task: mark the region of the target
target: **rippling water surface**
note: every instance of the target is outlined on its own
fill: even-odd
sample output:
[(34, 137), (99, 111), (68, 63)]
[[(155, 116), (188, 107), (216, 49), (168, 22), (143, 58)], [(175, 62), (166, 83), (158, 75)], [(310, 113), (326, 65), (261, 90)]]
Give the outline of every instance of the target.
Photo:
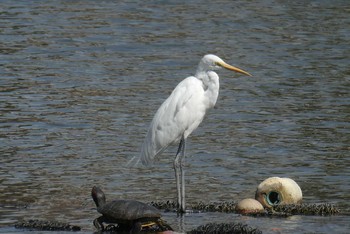
[[(213, 52), (228, 62), (252, 73), (253, 77), (240, 76), (227, 71), (219, 71), (221, 88), (217, 105), (188, 140), (186, 164), (187, 202), (227, 201), (253, 197), (257, 185), (269, 176), (290, 177), (297, 181), (303, 190), (304, 202), (311, 203), (327, 202), (336, 204), (345, 213), (349, 213), (350, 169), (350, 125), (349, 16), (350, 6), (348, 1), (285, 1), (281, 0), (247, 1), (59, 1), (15, 1), (5, 0), (0, 2), (0, 105), (0, 232), (21, 232), (7, 227), (21, 219), (52, 219), (80, 225), (88, 233), (95, 231), (91, 221), (98, 216), (90, 195), (92, 185), (100, 185), (110, 199), (119, 198), (135, 199), (146, 202), (154, 200), (175, 200), (175, 186), (172, 163), (177, 146), (171, 147), (153, 167), (125, 167), (129, 160), (139, 156), (140, 147), (154, 113), (176, 85), (185, 77), (193, 74), (200, 59), (205, 54)], [(186, 231), (210, 221), (221, 222), (243, 222), (259, 228), (266, 233), (347, 233), (350, 219), (346, 214), (332, 217), (295, 216), (284, 219), (271, 219), (243, 217), (233, 214), (207, 213), (186, 215), (182, 220), (172, 213), (166, 213), (165, 218), (177, 231)]]

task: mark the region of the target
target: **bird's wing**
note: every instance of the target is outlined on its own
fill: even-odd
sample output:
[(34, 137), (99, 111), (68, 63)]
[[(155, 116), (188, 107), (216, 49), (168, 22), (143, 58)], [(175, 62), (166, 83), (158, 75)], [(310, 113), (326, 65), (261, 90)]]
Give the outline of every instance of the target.
[[(165, 100), (156, 113), (153, 119), (142, 147), (141, 152), (141, 162), (146, 165), (151, 163), (155, 157), (163, 152), (171, 143), (179, 141), (184, 133), (186, 138), (187, 135), (197, 127), (204, 117), (205, 112), (196, 110), (202, 105), (199, 101), (202, 97), (204, 92), (201, 81), (194, 77), (188, 77), (178, 84), (169, 97)], [(186, 131), (190, 129), (190, 132), (186, 134)]]

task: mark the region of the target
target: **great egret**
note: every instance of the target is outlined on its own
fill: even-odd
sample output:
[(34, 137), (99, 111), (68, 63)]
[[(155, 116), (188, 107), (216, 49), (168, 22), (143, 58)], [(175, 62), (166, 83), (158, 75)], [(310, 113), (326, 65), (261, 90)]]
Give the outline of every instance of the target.
[(148, 165), (152, 163), (155, 157), (159, 155), (171, 144), (180, 141), (174, 162), (174, 166), (177, 188), (178, 212), (182, 213), (185, 212), (185, 186), (183, 164), (183, 160), (185, 156), (185, 143), (186, 139), (198, 126), (202, 121), (205, 115), (209, 109), (214, 107), (219, 93), (219, 76), (213, 71), (223, 68), (251, 76), (249, 73), (226, 63), (216, 55), (208, 54), (203, 57), (199, 63), (195, 76), (188, 77), (178, 84), (171, 94), (158, 109), (152, 121), (145, 139), (142, 146), (141, 153), (141, 160), (144, 165)]

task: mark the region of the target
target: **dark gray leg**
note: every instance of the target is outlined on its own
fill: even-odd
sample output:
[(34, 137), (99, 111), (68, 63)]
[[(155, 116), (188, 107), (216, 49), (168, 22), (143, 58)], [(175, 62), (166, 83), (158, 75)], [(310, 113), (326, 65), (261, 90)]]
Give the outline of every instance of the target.
[(185, 184), (184, 175), (183, 164), (183, 160), (185, 156), (185, 141), (184, 136), (182, 136), (177, 153), (174, 162), (174, 167), (176, 180), (177, 190), (178, 209), (178, 213), (184, 213), (185, 211)]

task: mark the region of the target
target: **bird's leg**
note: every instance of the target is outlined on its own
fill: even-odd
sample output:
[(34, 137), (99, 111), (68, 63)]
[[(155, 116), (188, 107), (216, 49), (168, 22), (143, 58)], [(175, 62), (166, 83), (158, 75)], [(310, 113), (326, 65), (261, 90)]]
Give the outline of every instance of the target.
[(181, 139), (179, 147), (174, 160), (174, 168), (176, 181), (177, 191), (177, 210), (179, 213), (179, 210), (181, 202), (181, 194), (180, 175), (180, 171), (179, 173), (180, 167), (180, 152), (179, 152), (181, 149), (182, 140)]
[(182, 151), (182, 155), (180, 164), (181, 178), (181, 187), (182, 185), (181, 192), (181, 211), (184, 212), (185, 212), (185, 174), (184, 165), (185, 151), (185, 147), (186, 143), (184, 138), (183, 137)]
[(185, 142), (184, 135), (181, 139), (177, 153), (174, 162), (174, 167), (176, 180), (177, 186), (177, 195), (178, 203), (177, 207), (179, 213), (184, 213), (185, 209), (185, 183), (184, 179), (183, 162), (185, 146)]

